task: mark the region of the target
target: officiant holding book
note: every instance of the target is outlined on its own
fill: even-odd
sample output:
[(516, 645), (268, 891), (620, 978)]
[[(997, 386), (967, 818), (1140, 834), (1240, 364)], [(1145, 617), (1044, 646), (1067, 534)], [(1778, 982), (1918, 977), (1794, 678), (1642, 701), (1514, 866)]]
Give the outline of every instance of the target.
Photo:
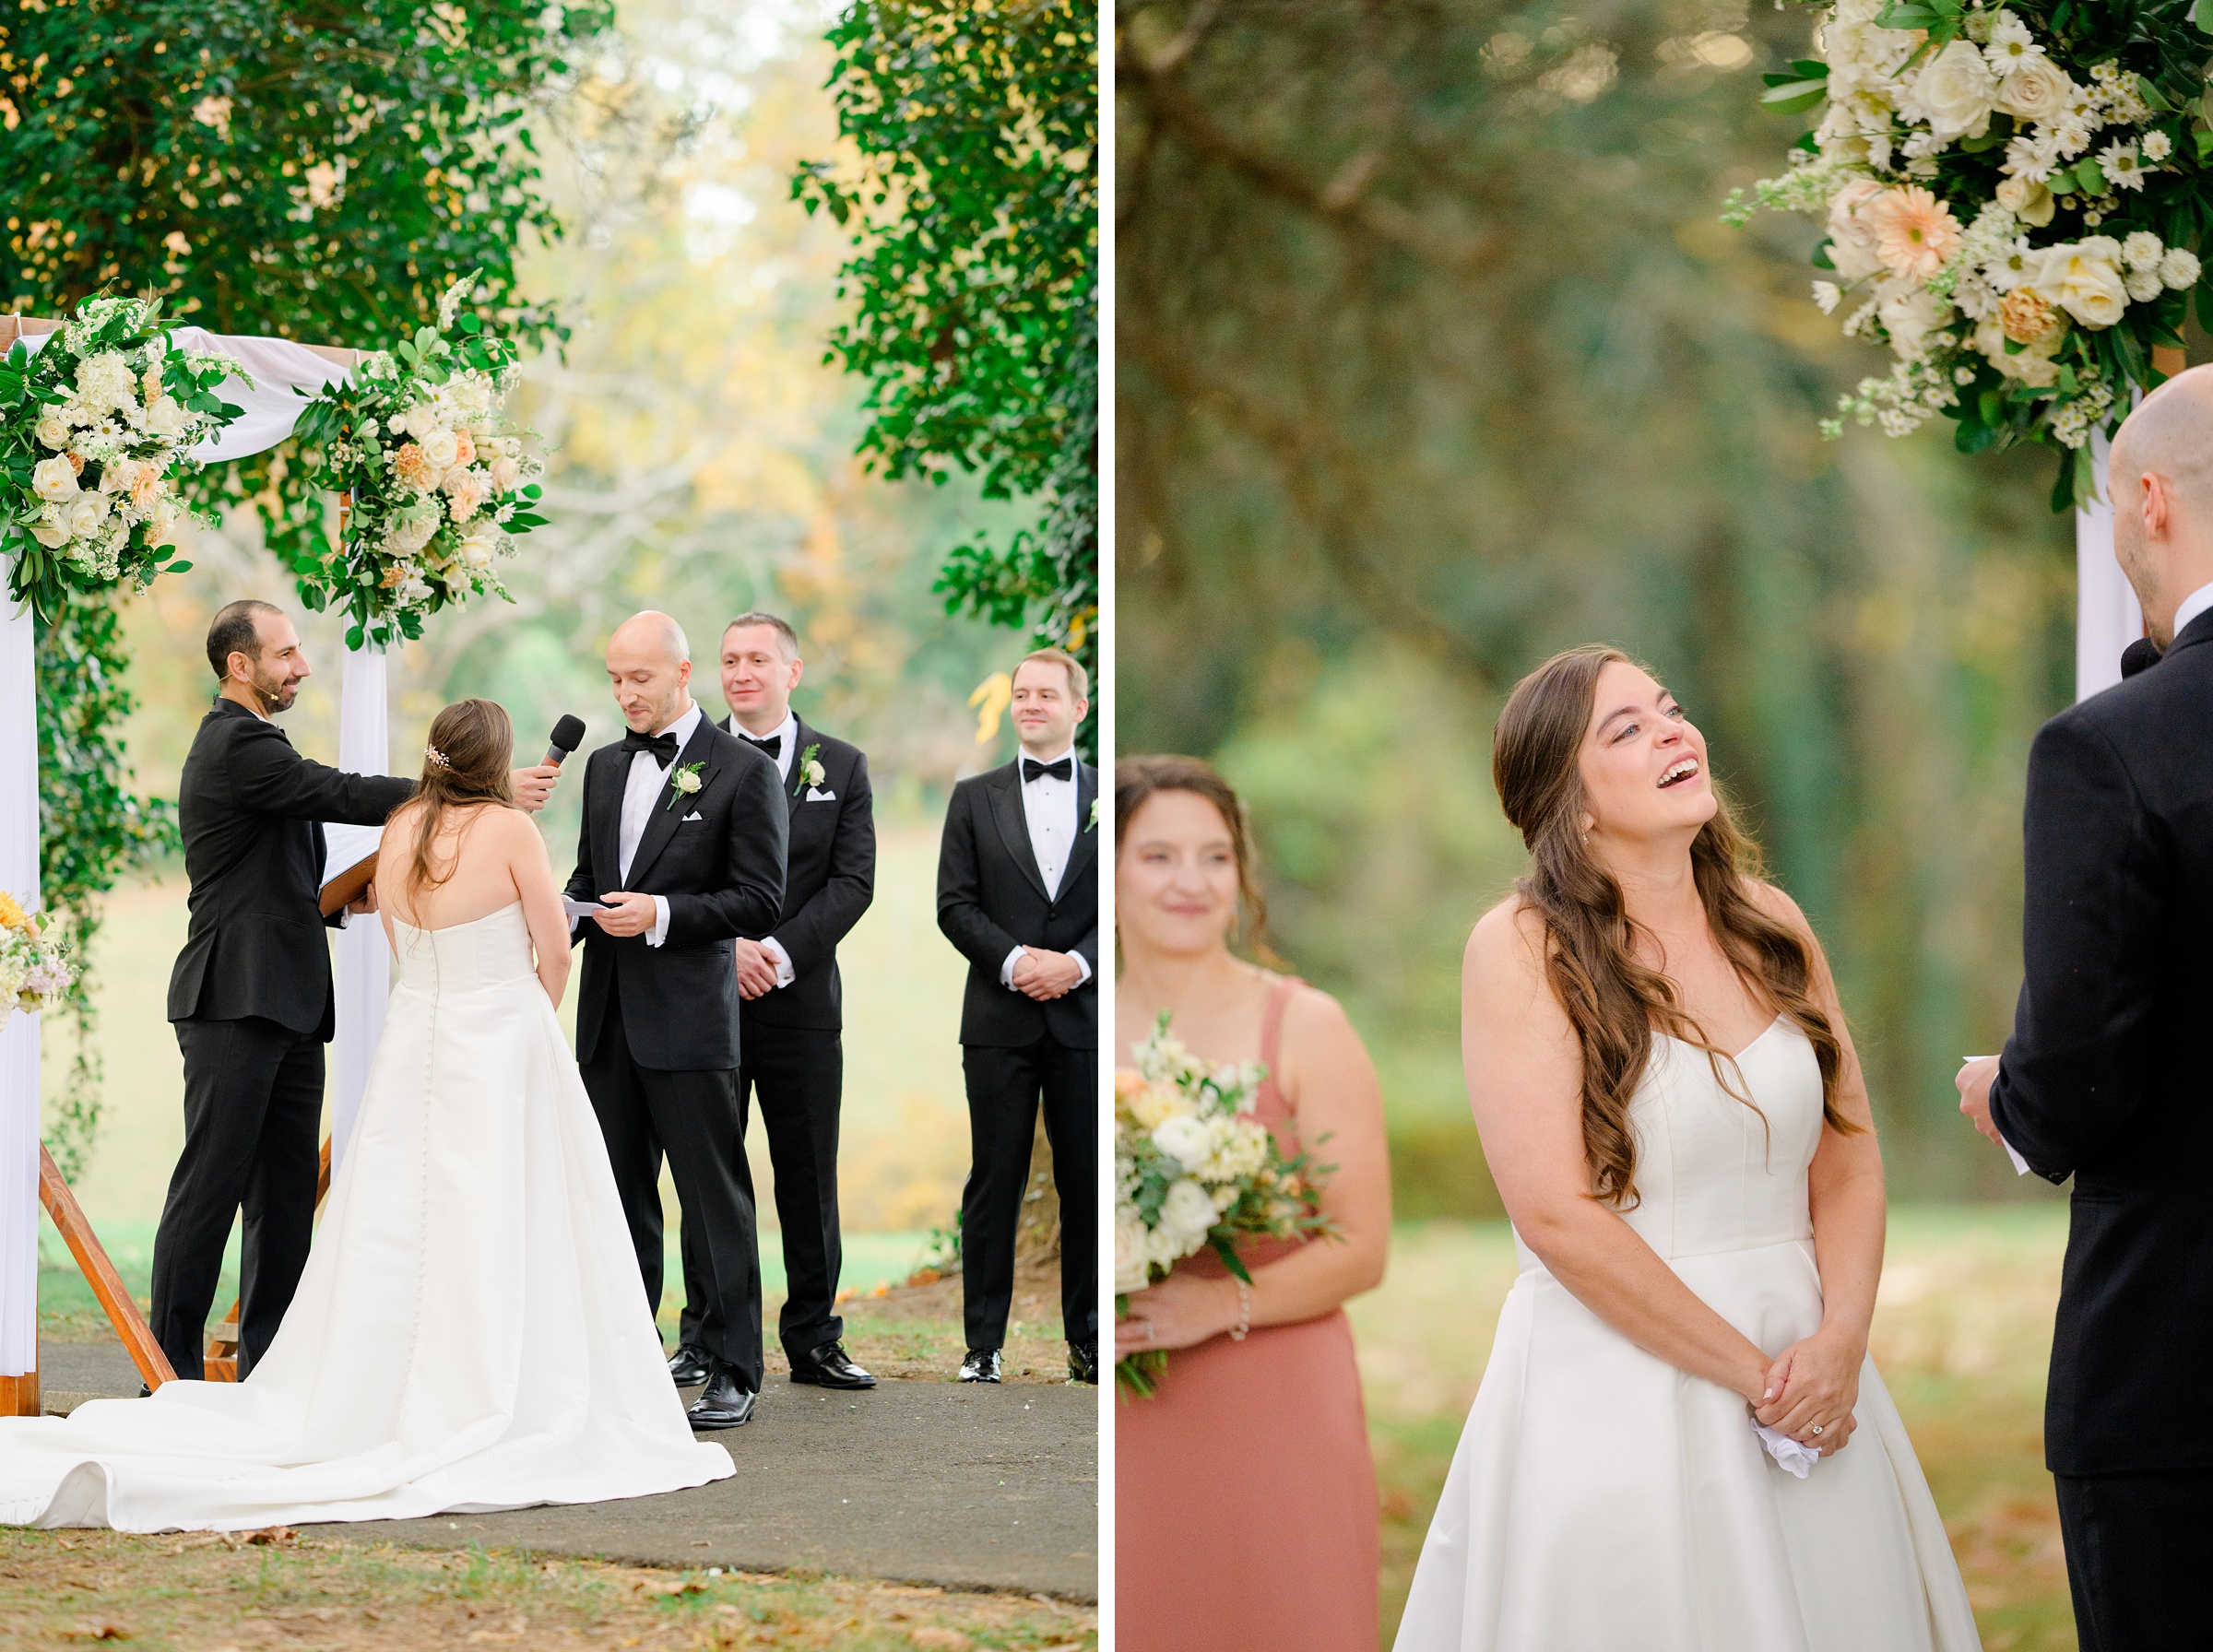
[[(167, 1009), (183, 1056), (185, 1137), (158, 1227), (152, 1271), (151, 1328), (179, 1377), (202, 1378), (205, 1335), (232, 1221), (243, 1210), (238, 1374), (242, 1381), (276, 1335), (307, 1258), (315, 1207), (325, 1045), (336, 1027), (328, 944), (317, 900), (324, 880), (325, 821), (377, 826), (414, 791), (411, 780), (342, 773), (302, 756), (274, 719), (291, 707), (311, 671), (291, 620), (275, 606), (249, 599), (228, 604), (212, 620), (206, 651), (220, 688), (196, 735), (182, 773), (179, 815), (190, 887), (188, 938), (173, 967)], [(516, 802), (534, 812), (550, 797), (559, 771), (542, 767), (514, 772)], [(373, 912), (373, 890), (347, 910)]]

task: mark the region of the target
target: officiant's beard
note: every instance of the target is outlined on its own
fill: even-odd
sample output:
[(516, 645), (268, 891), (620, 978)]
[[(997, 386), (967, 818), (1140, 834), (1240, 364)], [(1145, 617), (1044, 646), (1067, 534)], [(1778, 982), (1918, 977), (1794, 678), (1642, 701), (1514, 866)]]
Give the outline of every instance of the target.
[(248, 685), (265, 716), (271, 716), (289, 710), (297, 698), (298, 681), (263, 671), (256, 666)]

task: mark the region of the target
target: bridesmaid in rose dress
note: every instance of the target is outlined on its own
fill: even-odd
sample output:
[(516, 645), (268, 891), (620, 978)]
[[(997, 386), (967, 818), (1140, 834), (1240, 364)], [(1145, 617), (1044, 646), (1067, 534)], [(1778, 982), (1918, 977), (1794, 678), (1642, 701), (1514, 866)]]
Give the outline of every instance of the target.
[(1253, 1281), (1245, 1288), (1210, 1253), (1184, 1260), (1167, 1280), (1130, 1296), (1117, 1327), (1117, 1356), (1152, 1349), (1173, 1351), (1154, 1397), (1119, 1399), (1117, 1415), (1117, 1646), (1120, 1652), (1372, 1652), (1378, 1643), (1379, 1504), (1351, 1332), (1341, 1304), (1381, 1280), (1391, 1225), (1388, 1165), (1379, 1083), (1363, 1044), (1333, 998), (1237, 958), (1228, 949), (1243, 904), (1259, 926), (1265, 914), (1252, 879), (1247, 826), (1237, 796), (1209, 766), (1189, 757), (1127, 758), (1117, 765), (1118, 1050), (1124, 1058), (1166, 1009), (1176, 1036), (1204, 1058), (1267, 1064), (1259, 1111), (1289, 1154), (1307, 1145), (1331, 1171), (1322, 1200), (1340, 1238), (1251, 1244), (1240, 1251)]

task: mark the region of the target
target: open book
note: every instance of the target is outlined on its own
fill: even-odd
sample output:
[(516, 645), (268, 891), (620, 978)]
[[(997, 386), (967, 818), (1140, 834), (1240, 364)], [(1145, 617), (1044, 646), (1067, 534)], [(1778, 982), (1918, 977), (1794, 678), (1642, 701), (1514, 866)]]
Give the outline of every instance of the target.
[(326, 848), (318, 906), (325, 918), (359, 897), (375, 874), (382, 827), (325, 822)]

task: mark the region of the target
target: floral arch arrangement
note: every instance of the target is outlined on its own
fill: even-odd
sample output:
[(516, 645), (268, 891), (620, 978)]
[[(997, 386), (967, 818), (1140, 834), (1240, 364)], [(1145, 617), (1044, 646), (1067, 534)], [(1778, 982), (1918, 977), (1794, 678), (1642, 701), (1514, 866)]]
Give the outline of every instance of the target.
[(2195, 23), (2193, 0), (1838, 0), (1823, 7), (1813, 56), (1769, 76), (1763, 101), (1785, 111), (1820, 111), (1784, 173), (1732, 198), (1726, 220), (1741, 226), (1762, 207), (1809, 213), (1826, 221), (1813, 297), (1826, 313), (1843, 309), (1845, 333), (1887, 344), (1895, 360), (1888, 374), (1864, 380), (1822, 428), (1833, 437), (1849, 419), (1902, 436), (1940, 414), (1954, 419), (1960, 451), (2037, 442), (2061, 456), (2053, 508), (2065, 512), (2096, 494), (2089, 437), (2163, 377), (2151, 361), (2155, 347), (2180, 348), (2189, 292), (2197, 289), (2201, 321), (2213, 316), (2199, 255), (2213, 223), (2213, 131), (2207, 130), (2207, 66), (2213, 38)]

